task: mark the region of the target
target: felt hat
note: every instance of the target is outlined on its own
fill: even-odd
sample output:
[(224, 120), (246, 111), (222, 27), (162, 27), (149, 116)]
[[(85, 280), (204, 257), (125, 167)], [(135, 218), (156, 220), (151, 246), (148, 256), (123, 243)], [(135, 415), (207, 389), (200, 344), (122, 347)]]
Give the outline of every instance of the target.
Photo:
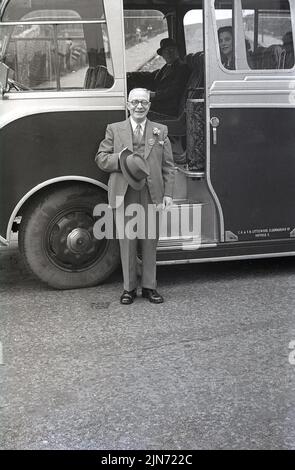
[(124, 176), (128, 183), (133, 189), (137, 190), (141, 190), (144, 186), (146, 177), (150, 174), (148, 162), (140, 155), (132, 152), (126, 148), (121, 152), (119, 157), (121, 170)]
[(174, 39), (170, 38), (165, 38), (160, 41), (160, 47), (157, 51), (157, 54), (161, 56), (162, 56), (163, 49), (167, 48), (168, 47), (173, 47), (177, 48), (177, 45)]

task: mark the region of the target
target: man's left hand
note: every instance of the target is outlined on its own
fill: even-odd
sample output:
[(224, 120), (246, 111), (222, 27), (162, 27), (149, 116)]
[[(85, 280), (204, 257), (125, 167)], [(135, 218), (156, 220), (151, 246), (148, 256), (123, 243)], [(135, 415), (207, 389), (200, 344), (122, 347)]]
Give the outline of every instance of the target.
[(173, 200), (171, 197), (166, 196), (165, 195), (163, 199), (163, 203), (162, 207), (164, 210), (170, 208), (172, 206)]

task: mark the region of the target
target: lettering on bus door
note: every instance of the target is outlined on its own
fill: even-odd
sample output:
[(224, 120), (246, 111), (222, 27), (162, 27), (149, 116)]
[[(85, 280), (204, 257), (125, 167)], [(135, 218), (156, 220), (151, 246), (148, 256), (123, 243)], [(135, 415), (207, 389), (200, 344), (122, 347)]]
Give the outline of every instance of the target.
[(295, 161), (294, 157), (295, 139), (294, 128), (295, 112), (291, 89), (295, 74), (294, 65), (294, 42), (292, 33), (294, 22), (294, 3), (288, 0), (280, 1), (269, 0), (262, 3), (245, 0), (213, 0), (205, 2), (207, 27), (207, 64), (208, 100), (209, 105), (207, 119), (209, 123), (207, 148), (209, 156), (208, 177), (219, 213), (222, 241), (251, 241), (279, 239), (288, 239), (295, 236), (295, 213), (294, 209), (295, 191), (294, 179), (295, 175)]

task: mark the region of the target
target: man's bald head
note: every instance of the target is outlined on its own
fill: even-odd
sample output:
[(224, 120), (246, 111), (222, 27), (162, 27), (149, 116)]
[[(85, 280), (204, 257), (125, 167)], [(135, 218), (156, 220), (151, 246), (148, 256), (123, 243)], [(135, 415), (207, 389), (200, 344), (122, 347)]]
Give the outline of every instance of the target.
[[(145, 100), (150, 101), (150, 91), (144, 88), (133, 88), (129, 93), (128, 98), (128, 102), (129, 102), (133, 99), (136, 99), (136, 96), (139, 94), (145, 94), (146, 96)], [(135, 95), (135, 98), (134, 97)]]
[(140, 123), (144, 121), (149, 111), (151, 105), (150, 100), (150, 94), (149, 90), (142, 88), (134, 88), (129, 93), (127, 106), (131, 116), (135, 122)]

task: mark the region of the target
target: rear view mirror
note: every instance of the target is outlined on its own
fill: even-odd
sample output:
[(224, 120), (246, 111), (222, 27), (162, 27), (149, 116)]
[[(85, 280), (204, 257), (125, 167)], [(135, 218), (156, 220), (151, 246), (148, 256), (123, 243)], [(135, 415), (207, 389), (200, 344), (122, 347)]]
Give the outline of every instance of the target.
[(4, 95), (7, 90), (8, 79), (9, 67), (7, 66), (2, 62), (0, 62), (0, 92), (3, 97)]

